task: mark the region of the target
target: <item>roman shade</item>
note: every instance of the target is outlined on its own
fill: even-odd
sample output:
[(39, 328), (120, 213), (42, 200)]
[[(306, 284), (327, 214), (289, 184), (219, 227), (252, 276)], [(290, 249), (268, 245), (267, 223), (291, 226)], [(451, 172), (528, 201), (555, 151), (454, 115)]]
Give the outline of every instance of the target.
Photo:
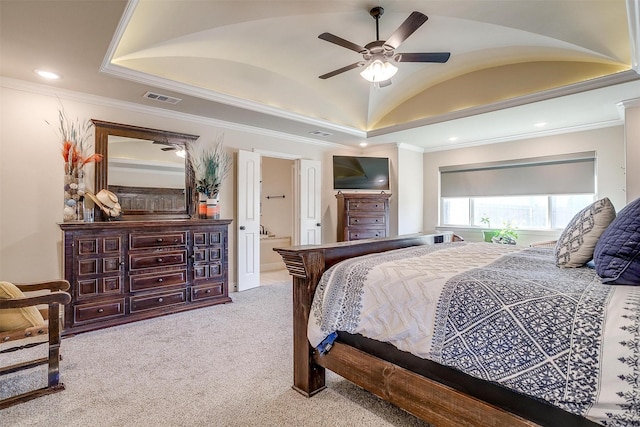
[(440, 167), (441, 183), (441, 197), (472, 197), (571, 194), (595, 194), (595, 152), (582, 152), (563, 155), (523, 159), (510, 161)]

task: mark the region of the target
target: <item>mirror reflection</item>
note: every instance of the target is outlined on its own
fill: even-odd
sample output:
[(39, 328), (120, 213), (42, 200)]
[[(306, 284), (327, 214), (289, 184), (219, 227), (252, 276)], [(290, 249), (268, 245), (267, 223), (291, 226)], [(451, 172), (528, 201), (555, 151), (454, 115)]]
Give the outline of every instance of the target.
[(123, 211), (123, 219), (153, 219), (186, 218), (192, 215), (193, 205), (193, 174), (189, 166), (185, 149), (187, 142), (197, 140), (197, 136), (93, 120), (96, 138), (96, 152), (102, 153), (105, 160), (96, 165), (95, 191), (106, 188), (116, 194)]
[(157, 187), (179, 189), (185, 190), (185, 152), (183, 146), (154, 141), (114, 136), (109, 136), (108, 147), (108, 186)]
[(184, 212), (186, 208), (185, 177), (185, 152), (183, 146), (159, 141), (154, 141), (114, 136), (109, 136), (108, 145), (108, 189), (118, 195), (123, 211), (129, 214), (137, 214), (177, 212)]

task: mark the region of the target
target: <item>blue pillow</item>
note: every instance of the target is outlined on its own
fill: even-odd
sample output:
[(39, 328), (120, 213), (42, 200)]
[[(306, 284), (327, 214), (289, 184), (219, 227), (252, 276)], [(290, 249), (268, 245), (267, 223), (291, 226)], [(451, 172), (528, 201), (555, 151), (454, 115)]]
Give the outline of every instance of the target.
[(601, 278), (603, 283), (611, 284), (640, 285), (640, 197), (623, 208), (599, 238), (594, 251), (594, 260), (596, 271)]

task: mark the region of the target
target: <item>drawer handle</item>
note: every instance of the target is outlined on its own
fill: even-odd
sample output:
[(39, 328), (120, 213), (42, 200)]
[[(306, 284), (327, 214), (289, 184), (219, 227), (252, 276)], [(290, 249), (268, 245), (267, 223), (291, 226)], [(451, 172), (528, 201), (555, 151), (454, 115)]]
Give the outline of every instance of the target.
[(163, 258), (157, 258), (157, 262), (163, 262)]
[(354, 219), (354, 222), (359, 222), (359, 220), (358, 219)]
[(159, 282), (163, 282), (163, 278), (158, 278), (157, 282), (158, 281)]
[(204, 292), (208, 294), (212, 292), (210, 291), (212, 290), (208, 289)]
[(378, 221), (379, 223), (379, 219), (375, 219), (376, 224)]
[(103, 313), (104, 311), (104, 309), (102, 308), (100, 308), (96, 311), (99, 313)]
[(163, 239), (161, 238), (157, 238), (157, 242), (159, 243), (163, 242)]
[(162, 298), (158, 298), (158, 302), (161, 303), (165, 300), (161, 297)]
[(378, 237), (379, 237), (379, 234), (377, 232), (375, 236)]

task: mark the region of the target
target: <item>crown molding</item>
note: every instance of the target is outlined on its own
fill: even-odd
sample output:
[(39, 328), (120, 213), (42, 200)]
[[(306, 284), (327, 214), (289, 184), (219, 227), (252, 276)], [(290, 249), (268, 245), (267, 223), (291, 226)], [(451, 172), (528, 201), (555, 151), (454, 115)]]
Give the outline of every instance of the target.
[(611, 127), (624, 125), (623, 120), (610, 120), (607, 121), (567, 127), (527, 133), (470, 141), (447, 146), (442, 146), (424, 149), (424, 153), (452, 150), (484, 145), (500, 143), (558, 135), (569, 133), (574, 133)]
[(589, 91), (615, 85), (631, 82), (640, 79), (640, 75), (635, 70), (629, 70), (618, 73), (549, 90), (494, 103), (465, 109), (423, 119), (399, 125), (391, 126), (370, 131), (367, 133), (367, 137), (383, 136), (388, 134), (458, 119), (511, 108), (547, 100)]
[(195, 115), (168, 110), (156, 107), (148, 106), (80, 92), (10, 78), (0, 77), (0, 87), (69, 100), (145, 114), (166, 118), (207, 125), (232, 130), (312, 145), (333, 148), (344, 148), (344, 145), (319, 140), (311, 138), (307, 138), (276, 131)]

